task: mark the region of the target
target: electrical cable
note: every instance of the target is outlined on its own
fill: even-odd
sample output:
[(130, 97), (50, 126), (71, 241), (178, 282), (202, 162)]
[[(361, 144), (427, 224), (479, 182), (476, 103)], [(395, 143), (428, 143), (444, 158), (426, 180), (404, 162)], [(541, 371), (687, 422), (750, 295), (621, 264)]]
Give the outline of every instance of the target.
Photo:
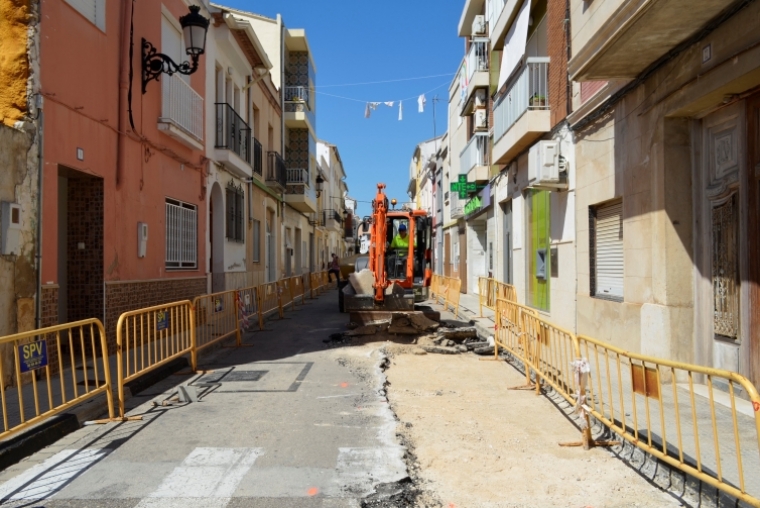
[(418, 77), (389, 80), (369, 82), (354, 83), (344, 84), (320, 85), (316, 88), (340, 87), (349, 86), (357, 86), (366, 85), (381, 84), (407, 81), (427, 79), (439, 77), (452, 77), (457, 73), (446, 73), (442, 74), (434, 75)]
[[(322, 92), (313, 88), (309, 88), (316, 93), (331, 97), (343, 99), (366, 104), (370, 102), (392, 102), (390, 101), (369, 101), (348, 97)], [(427, 91), (420, 95), (428, 94), (448, 84), (448, 81), (428, 91)], [(398, 100), (394, 100), (393, 102), (400, 102), (407, 101), (415, 99), (419, 97), (419, 95), (415, 95), (407, 98)]]

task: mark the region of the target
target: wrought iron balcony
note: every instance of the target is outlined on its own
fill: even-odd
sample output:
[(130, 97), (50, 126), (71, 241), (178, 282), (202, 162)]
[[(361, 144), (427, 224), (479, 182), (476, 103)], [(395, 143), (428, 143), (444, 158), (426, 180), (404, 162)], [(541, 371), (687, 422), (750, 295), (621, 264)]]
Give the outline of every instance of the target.
[(266, 176), (266, 182), (279, 186), (283, 191), (287, 184), (285, 162), (280, 154), (273, 151), (268, 151), (268, 164)]
[(231, 150), (251, 165), (251, 129), (247, 124), (237, 113), (232, 106), (226, 103), (215, 103), (216, 109), (216, 142), (215, 147)]
[(324, 209), (323, 212), (323, 224), (328, 227), (341, 228), (342, 226), (342, 218), (340, 214), (337, 210), (331, 209)]
[(255, 138), (253, 138), (253, 168), (255, 173), (263, 177), (263, 148), (260, 142)]

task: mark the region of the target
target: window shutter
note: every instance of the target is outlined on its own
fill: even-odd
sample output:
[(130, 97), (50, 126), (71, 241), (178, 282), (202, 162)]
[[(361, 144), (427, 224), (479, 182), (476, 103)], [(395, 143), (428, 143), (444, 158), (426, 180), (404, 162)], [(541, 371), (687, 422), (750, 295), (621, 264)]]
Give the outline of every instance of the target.
[(617, 299), (623, 299), (624, 265), (623, 236), (622, 207), (622, 201), (596, 209), (595, 246), (595, 296), (606, 297)]
[(65, 0), (70, 5), (89, 21), (97, 26), (101, 31), (105, 31), (105, 7), (106, 0)]

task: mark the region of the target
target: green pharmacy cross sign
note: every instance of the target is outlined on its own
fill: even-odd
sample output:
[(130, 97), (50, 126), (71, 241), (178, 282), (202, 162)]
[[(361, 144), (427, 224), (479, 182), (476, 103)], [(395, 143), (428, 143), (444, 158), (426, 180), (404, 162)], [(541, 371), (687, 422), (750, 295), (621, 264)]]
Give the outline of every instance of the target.
[(450, 185), (450, 191), (458, 193), (459, 199), (466, 199), (469, 193), (473, 193), (478, 191), (482, 189), (487, 185), (483, 184), (477, 184), (473, 182), (467, 182), (467, 175), (458, 175), (458, 182), (452, 182)]

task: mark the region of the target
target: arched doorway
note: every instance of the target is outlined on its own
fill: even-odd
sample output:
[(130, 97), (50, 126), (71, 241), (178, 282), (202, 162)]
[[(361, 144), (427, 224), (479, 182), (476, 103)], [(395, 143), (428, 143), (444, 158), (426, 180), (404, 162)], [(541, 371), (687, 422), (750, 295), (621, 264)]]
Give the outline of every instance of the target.
[(212, 275), (212, 292), (225, 291), (224, 256), (224, 228), (225, 224), (224, 203), (224, 196), (220, 185), (215, 182), (212, 187), (209, 206), (209, 236), (211, 244), (209, 251), (209, 268)]

